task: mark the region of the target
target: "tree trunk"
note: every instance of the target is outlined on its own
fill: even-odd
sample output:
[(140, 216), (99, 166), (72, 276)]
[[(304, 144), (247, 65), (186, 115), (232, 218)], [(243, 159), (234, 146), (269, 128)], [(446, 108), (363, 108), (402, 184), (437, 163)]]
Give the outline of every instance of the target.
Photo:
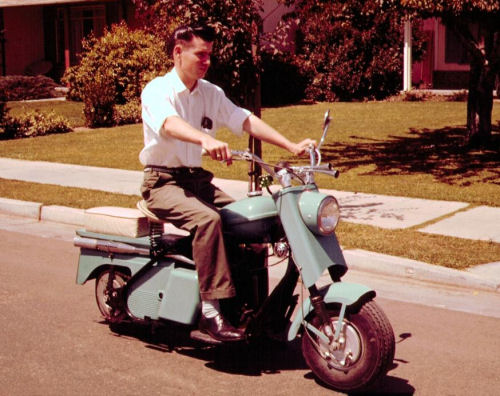
[(483, 62), (471, 61), (469, 88), (467, 107), (467, 125), (466, 146), (471, 148), (486, 147), (491, 143), (492, 125), (491, 121), (492, 117), (494, 79), (496, 77), (490, 71), (488, 67), (481, 63)]
[(469, 90), (467, 109), (467, 123), (466, 146), (471, 148), (488, 147), (492, 140), (492, 116), (494, 83), (500, 60), (500, 33), (498, 29), (498, 14), (486, 15), (482, 16), (476, 20), (451, 15), (443, 16), (442, 20), (460, 39), (471, 56)]

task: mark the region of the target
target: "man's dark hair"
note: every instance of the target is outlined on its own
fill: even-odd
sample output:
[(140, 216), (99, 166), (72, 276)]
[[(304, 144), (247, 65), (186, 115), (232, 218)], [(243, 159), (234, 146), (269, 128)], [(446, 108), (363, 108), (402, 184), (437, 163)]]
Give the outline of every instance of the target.
[(189, 26), (183, 25), (175, 29), (170, 38), (168, 44), (167, 49), (170, 56), (172, 56), (173, 50), (176, 45), (181, 42), (190, 42), (194, 37), (198, 37), (202, 39), (207, 42), (213, 42), (216, 37), (216, 33), (214, 28), (210, 26), (206, 25)]

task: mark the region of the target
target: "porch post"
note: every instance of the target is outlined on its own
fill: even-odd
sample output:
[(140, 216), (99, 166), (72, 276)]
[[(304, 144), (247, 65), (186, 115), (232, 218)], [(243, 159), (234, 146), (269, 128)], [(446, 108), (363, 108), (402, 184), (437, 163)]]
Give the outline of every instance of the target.
[(4, 17), (3, 10), (4, 9), (0, 8), (0, 53), (1, 71), (1, 75), (4, 76), (6, 75), (6, 61), (5, 46)]
[(404, 37), (403, 70), (403, 91), (410, 91), (412, 87), (411, 88), (412, 67), (411, 50), (412, 45), (411, 40), (411, 23), (410, 19), (406, 19), (404, 23)]
[(64, 54), (65, 70), (66, 70), (71, 66), (70, 51), (70, 39), (69, 18), (69, 8), (65, 6), (63, 14), (64, 22)]

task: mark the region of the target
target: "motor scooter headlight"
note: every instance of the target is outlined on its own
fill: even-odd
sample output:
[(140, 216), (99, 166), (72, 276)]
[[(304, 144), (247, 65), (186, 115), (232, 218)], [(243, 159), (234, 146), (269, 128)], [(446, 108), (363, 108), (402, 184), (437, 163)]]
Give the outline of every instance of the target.
[(340, 217), (340, 209), (337, 201), (333, 196), (315, 192), (310, 193), (304, 192), (299, 201), (299, 207), (302, 218), (310, 230), (315, 233), (321, 235), (329, 235), (334, 233)]

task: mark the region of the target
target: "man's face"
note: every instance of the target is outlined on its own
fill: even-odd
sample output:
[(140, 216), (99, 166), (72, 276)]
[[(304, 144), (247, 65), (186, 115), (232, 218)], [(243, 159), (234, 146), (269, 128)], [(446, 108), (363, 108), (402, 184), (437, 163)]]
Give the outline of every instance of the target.
[(174, 49), (174, 59), (176, 68), (178, 71), (181, 78), (188, 88), (192, 88), (198, 79), (203, 78), (206, 74), (210, 65), (210, 58), (211, 56), (213, 43), (204, 41), (204, 40), (198, 37), (194, 36), (190, 42), (177, 45)]

